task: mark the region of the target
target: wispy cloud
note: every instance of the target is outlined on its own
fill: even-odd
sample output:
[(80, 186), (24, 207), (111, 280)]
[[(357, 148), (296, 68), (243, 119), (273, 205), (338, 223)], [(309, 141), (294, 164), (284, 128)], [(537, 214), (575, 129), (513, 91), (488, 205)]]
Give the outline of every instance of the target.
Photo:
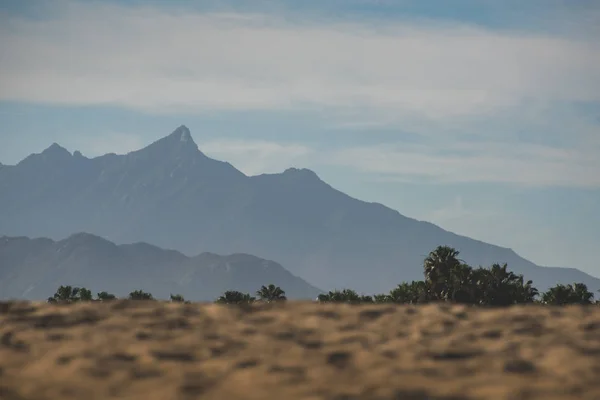
[[(279, 171), (295, 163), (336, 164), (381, 175), (379, 179), (406, 180), (427, 179), (439, 182), (499, 182), (543, 185), (600, 186), (598, 133), (600, 126), (597, 115), (582, 115), (578, 106), (584, 103), (600, 109), (600, 43), (580, 28), (574, 36), (490, 29), (453, 21), (417, 21), (387, 18), (378, 22), (319, 18), (310, 23), (298, 18), (292, 20), (276, 13), (219, 13), (145, 6), (126, 7), (108, 3), (64, 1), (48, 18), (26, 19), (14, 16), (0, 16), (0, 100), (70, 105), (109, 105), (162, 114), (199, 114), (218, 111), (259, 110), (263, 111), (300, 110), (308, 115), (326, 115), (337, 128), (369, 131), (373, 127), (392, 126), (427, 137), (425, 144), (409, 145), (396, 142), (360, 147), (349, 144), (328, 150), (312, 150), (304, 144), (239, 141), (212, 141), (200, 145), (207, 154), (232, 161), (248, 174)], [(591, 27), (599, 12), (568, 13), (569, 27), (577, 20)], [(89, 143), (89, 148), (102, 149), (102, 144)], [(139, 144), (134, 138), (126, 147)]]
[(348, 148), (336, 151), (328, 157), (329, 162), (362, 171), (379, 174), (379, 180), (413, 181), (447, 183), (481, 183), (486, 182), (505, 183), (531, 186), (600, 187), (600, 163), (595, 150), (585, 153), (545, 146), (478, 143), (457, 143), (442, 149), (419, 145), (388, 145)]
[(7, 19), (1, 28), (0, 51), (2, 55), (1, 99), (71, 104), (115, 104), (154, 112), (201, 111), (220, 109), (270, 109), (304, 107), (371, 108), (397, 113), (415, 113), (431, 118), (486, 113), (518, 104), (524, 100), (600, 101), (600, 45), (596, 42), (553, 37), (500, 33), (458, 24), (424, 25), (388, 21), (377, 27), (343, 22), (308, 24), (254, 14), (217, 14), (172, 12), (145, 7), (129, 8), (103, 4), (73, 2), (53, 18), (45, 20)]
[[(248, 175), (279, 172), (293, 166), (303, 166), (317, 169), (340, 165), (351, 171), (371, 174), (373, 180), (391, 182), (466, 183), (496, 183), (521, 185), (531, 187), (600, 187), (600, 161), (595, 150), (584, 152), (541, 145), (525, 144), (520, 145), (496, 143), (459, 142), (438, 147), (420, 144), (390, 143), (379, 145), (350, 147), (342, 146), (332, 149), (314, 148), (299, 144), (281, 144), (276, 142), (243, 140), (221, 140), (201, 143), (200, 147), (209, 156), (230, 162)], [(462, 201), (452, 207), (462, 207)]]

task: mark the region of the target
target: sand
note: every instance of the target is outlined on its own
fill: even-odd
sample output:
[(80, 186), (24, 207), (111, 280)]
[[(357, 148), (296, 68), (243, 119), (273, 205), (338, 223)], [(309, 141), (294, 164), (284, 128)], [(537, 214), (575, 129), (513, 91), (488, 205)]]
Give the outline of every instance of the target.
[(0, 303), (0, 400), (53, 399), (133, 399), (155, 400), (188, 399), (226, 400), (235, 399), (333, 399), (337, 400), (364, 399), (456, 400), (461, 399), (600, 399), (600, 306), (566, 307), (522, 306), (494, 310), (444, 305), (405, 306), (365, 305), (360, 306), (293, 302), (283, 305), (224, 306), (213, 304), (174, 304), (163, 302), (118, 301), (114, 302), (65, 305), (20, 302)]

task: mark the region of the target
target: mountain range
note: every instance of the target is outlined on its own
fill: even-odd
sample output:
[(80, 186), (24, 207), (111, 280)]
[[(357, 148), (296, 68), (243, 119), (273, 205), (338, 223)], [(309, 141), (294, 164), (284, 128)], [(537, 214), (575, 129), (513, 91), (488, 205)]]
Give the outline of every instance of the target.
[(109, 154), (89, 159), (77, 151), (72, 153), (55, 143), (41, 153), (31, 155), (17, 164), (0, 167), (0, 233), (12, 236), (46, 237), (59, 240), (78, 232), (89, 232), (120, 244), (144, 242), (190, 255), (206, 252), (221, 254), (246, 253), (278, 262), (293, 274), (322, 289), (351, 288), (364, 293), (385, 293), (402, 281), (422, 278), (422, 259), (438, 245), (448, 245), (458, 249), (463, 260), (473, 266), (508, 263), (509, 269), (532, 280), (538, 289), (543, 290), (558, 283), (584, 282), (592, 290), (600, 290), (600, 280), (575, 269), (539, 267), (511, 250), (455, 234), (430, 223), (410, 218), (381, 204), (365, 202), (351, 197), (331, 187), (310, 170), (290, 168), (281, 173), (247, 176), (228, 163), (211, 159), (201, 152), (185, 126), (180, 126), (174, 132), (142, 149), (123, 155)]
[(118, 245), (92, 234), (78, 233), (60, 241), (43, 238), (33, 239), (22, 237), (0, 237), (0, 298), (21, 298), (44, 299), (52, 295), (60, 285), (66, 284), (88, 288), (95, 294), (101, 291), (106, 291), (125, 298), (132, 290), (141, 290), (152, 293), (155, 298), (168, 299), (170, 294), (181, 294), (187, 299), (197, 301), (212, 301), (228, 290), (236, 290), (253, 294), (263, 285), (274, 284), (284, 289), (289, 299), (316, 298), (321, 291), (292, 274), (277, 263), (246, 254), (236, 254), (222, 256), (211, 253), (203, 253), (194, 257), (188, 257), (174, 250), (165, 250), (146, 243)]

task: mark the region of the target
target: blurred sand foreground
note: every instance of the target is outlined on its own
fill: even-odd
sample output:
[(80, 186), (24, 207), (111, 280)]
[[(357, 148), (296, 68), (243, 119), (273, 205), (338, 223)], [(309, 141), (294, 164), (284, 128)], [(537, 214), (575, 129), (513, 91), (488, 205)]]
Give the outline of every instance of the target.
[(224, 306), (212, 304), (173, 304), (164, 302), (119, 300), (114, 302), (71, 305), (53, 305), (38, 303), (0, 303), (0, 400), (130, 399), (143, 400), (199, 399), (221, 400), (244, 399), (333, 399), (337, 400), (366, 399), (452, 400), (465, 399), (600, 399), (600, 306), (572, 306), (560, 308), (531, 306), (492, 310), (440, 305), (409, 306), (365, 305), (358, 306), (293, 302), (283, 305)]

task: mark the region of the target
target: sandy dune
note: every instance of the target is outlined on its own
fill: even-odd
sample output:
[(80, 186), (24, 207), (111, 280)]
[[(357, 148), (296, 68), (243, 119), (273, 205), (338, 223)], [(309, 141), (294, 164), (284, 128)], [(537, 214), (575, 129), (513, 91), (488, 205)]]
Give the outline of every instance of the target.
[(555, 308), (535, 306), (494, 310), (432, 305), (418, 307), (375, 305), (358, 306), (306, 303), (244, 307), (153, 302), (118, 301), (113, 303), (54, 305), (34, 303), (0, 303), (0, 400), (53, 399), (134, 399), (155, 400), (188, 399), (226, 400), (233, 399), (346, 399), (445, 399), (600, 399), (600, 306)]

